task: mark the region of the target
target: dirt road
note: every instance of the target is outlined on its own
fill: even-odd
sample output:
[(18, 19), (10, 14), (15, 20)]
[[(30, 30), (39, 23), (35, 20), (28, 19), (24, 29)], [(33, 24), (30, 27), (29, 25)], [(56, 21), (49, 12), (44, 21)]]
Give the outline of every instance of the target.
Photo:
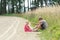
[(0, 16), (0, 40), (39, 40), (39, 38), (37, 34), (39, 34), (35, 32), (27, 33), (24, 32), (24, 25), (26, 21), (25, 19), (17, 17), (10, 17), (4, 16)]

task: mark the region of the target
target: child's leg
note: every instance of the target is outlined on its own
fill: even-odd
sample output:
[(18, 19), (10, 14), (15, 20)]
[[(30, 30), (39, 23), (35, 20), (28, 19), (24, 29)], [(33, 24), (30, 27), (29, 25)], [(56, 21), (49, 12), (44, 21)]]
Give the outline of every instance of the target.
[(38, 30), (38, 28), (34, 29), (33, 28), (33, 32), (37, 32)]
[(38, 31), (38, 27), (36, 26), (37, 27), (33, 28), (33, 32), (37, 32)]
[(33, 32), (37, 32), (38, 30), (38, 24), (33, 28)]

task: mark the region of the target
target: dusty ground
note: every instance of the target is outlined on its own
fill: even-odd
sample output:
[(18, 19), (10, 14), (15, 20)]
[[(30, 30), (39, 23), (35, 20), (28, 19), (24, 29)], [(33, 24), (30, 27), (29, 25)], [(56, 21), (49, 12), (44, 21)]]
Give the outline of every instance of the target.
[(27, 33), (24, 32), (24, 25), (26, 21), (25, 19), (17, 17), (10, 17), (4, 16), (0, 16), (0, 40), (39, 40), (39, 38), (37, 34), (39, 34), (37, 32), (33, 32)]

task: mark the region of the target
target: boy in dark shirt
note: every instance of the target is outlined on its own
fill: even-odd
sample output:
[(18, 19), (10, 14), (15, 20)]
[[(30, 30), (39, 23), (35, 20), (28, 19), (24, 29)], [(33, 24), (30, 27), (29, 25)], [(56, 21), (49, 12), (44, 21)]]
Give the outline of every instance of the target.
[(47, 20), (45, 20), (41, 17), (40, 16), (38, 24), (35, 26), (34, 31), (38, 31), (39, 29), (43, 30), (47, 28), (48, 26), (47, 22), (45, 21)]

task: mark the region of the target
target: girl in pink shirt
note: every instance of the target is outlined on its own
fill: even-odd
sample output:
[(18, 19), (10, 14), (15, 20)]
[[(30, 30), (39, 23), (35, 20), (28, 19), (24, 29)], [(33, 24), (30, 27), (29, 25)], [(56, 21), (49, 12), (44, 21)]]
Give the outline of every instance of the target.
[(32, 30), (29, 26), (29, 22), (26, 22), (25, 26), (24, 27), (24, 31), (27, 32), (32, 32)]

